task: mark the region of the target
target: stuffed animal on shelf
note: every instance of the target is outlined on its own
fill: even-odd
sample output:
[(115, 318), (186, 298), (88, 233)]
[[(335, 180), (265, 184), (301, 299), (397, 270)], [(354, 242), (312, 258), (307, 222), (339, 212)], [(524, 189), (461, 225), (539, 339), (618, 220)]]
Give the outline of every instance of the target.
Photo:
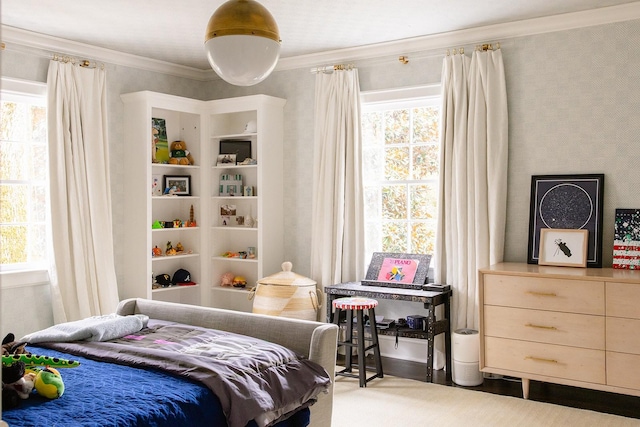
[(187, 149), (187, 144), (183, 141), (173, 141), (170, 146), (170, 157), (168, 162), (169, 164), (186, 165), (193, 165), (194, 161), (193, 157)]
[(232, 286), (233, 284), (234, 274), (230, 272), (226, 272), (228, 273), (224, 273), (221, 278), (221, 283), (220, 285), (224, 287), (225, 286)]

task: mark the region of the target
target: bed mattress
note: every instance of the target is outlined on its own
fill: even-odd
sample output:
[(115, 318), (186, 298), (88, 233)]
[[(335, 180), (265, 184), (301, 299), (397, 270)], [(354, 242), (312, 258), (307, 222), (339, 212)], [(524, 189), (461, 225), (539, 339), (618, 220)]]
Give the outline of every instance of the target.
[[(155, 369), (139, 368), (97, 361), (37, 346), (29, 346), (30, 353), (80, 361), (80, 366), (76, 368), (60, 369), (65, 386), (64, 394), (58, 399), (50, 400), (34, 394), (22, 401), (18, 408), (3, 411), (2, 418), (11, 427), (122, 427), (144, 426), (169, 427), (228, 426), (219, 400), (209, 388), (195, 381)], [(309, 408), (304, 408), (286, 420), (278, 423), (277, 427), (300, 427), (309, 425)], [(252, 421), (246, 426), (253, 427), (257, 425)]]

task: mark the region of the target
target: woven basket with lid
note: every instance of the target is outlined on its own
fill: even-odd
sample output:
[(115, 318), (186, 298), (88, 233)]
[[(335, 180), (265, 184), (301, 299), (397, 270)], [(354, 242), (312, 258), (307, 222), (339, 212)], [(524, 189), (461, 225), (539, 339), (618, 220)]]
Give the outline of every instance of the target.
[(257, 281), (253, 305), (253, 313), (257, 313), (309, 320), (316, 320), (319, 306), (318, 295), (316, 288), (316, 281), (293, 272), (291, 262), (283, 262), (282, 271)]

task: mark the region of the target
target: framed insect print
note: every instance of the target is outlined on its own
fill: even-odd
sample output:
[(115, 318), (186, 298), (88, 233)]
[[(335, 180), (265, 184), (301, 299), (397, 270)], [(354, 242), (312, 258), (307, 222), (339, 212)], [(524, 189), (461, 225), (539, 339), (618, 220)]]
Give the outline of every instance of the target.
[(587, 261), (587, 256), (588, 230), (580, 229), (553, 229), (547, 228), (540, 230), (540, 238), (539, 259), (538, 264), (543, 265), (547, 265), (577, 267), (586, 267)]
[(530, 210), (528, 253), (528, 263), (533, 264), (539, 263), (539, 252), (541, 245), (541, 229), (572, 229), (588, 231), (587, 252), (587, 267), (594, 267), (598, 268), (602, 266), (603, 204), (604, 174), (581, 174), (579, 175), (540, 175), (532, 176)]

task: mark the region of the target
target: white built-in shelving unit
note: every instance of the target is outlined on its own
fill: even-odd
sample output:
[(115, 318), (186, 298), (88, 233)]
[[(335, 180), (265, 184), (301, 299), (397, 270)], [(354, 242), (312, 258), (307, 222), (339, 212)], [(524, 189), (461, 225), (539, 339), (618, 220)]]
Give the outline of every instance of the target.
[[(283, 108), (286, 100), (263, 95), (258, 95), (210, 101), (203, 101), (146, 91), (121, 95), (124, 105), (124, 132), (128, 154), (124, 161), (126, 181), (125, 190), (129, 195), (127, 209), (129, 213), (124, 225), (126, 250), (124, 279), (119, 288), (120, 298), (139, 297), (247, 311), (251, 310), (250, 290), (258, 279), (279, 271), (283, 258), (284, 233), (283, 216)], [(168, 143), (177, 140), (185, 141), (195, 161), (193, 165), (175, 165), (152, 163), (152, 117), (165, 119)], [(251, 141), (251, 156), (257, 163), (250, 165), (217, 165), (221, 141)], [(187, 196), (153, 196), (151, 183), (169, 176), (190, 176), (191, 194)], [(152, 289), (152, 277), (164, 273), (171, 275), (180, 268), (188, 269), (196, 286)], [(252, 187), (253, 195), (245, 196), (243, 191), (232, 196), (219, 194), (220, 177), (224, 174), (242, 176), (242, 185)], [(153, 221), (188, 220), (192, 205), (197, 226), (191, 227), (152, 229)], [(221, 277), (226, 272), (247, 278), (247, 288), (220, 287)], [(169, 241), (174, 247), (180, 242), (186, 251), (179, 255), (153, 256), (152, 249), (157, 246), (164, 251)], [(223, 223), (220, 210), (223, 205), (235, 206), (236, 215)], [(246, 252), (255, 247), (255, 258), (223, 257), (226, 252)], [(252, 225), (238, 224), (237, 216), (251, 216), (256, 222)], [(249, 133), (245, 131), (248, 122), (256, 125)]]

